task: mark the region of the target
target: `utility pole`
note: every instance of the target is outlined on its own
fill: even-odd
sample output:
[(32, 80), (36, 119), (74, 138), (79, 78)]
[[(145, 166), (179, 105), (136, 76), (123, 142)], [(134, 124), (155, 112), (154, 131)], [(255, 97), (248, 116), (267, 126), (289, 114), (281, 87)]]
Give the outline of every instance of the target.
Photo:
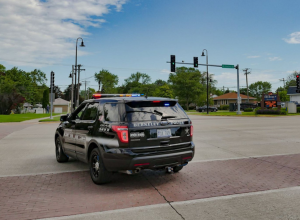
[(85, 101), (87, 98), (87, 93), (86, 86), (88, 82), (91, 82), (89, 81), (83, 81), (85, 84)]
[(283, 90), (285, 87), (285, 81), (287, 81), (283, 78), (278, 80), (283, 81)]
[(246, 75), (246, 79), (247, 91), (247, 101), (249, 104), (249, 99), (248, 86), (248, 79), (247, 78), (248, 74), (252, 73), (249, 71), (248, 73), (249, 68), (246, 68), (242, 71), (246, 72), (243, 74)]
[(77, 71), (78, 69), (78, 81), (77, 90), (77, 94), (76, 107), (80, 106), (79, 105), (79, 100), (80, 86), (80, 72), (81, 70), (84, 71), (86, 70), (84, 69), (80, 69), (82, 65), (80, 64), (76, 66), (78, 67)]
[[(74, 81), (73, 83), (74, 79), (74, 65), (72, 65), (72, 71), (71, 76), (72, 80), (71, 93), (71, 114), (73, 112), (74, 108), (74, 83), (73, 85)], [(76, 82), (76, 78), (75, 76), (75, 80)]]

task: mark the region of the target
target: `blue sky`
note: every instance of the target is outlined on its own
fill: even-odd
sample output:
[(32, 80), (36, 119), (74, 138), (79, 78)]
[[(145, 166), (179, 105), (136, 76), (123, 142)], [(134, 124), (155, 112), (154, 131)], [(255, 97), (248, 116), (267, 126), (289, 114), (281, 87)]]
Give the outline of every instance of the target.
[[(202, 50), (207, 48), (209, 57), (209, 64), (240, 64), (240, 82), (241, 88), (247, 84), (242, 69), (250, 68), (249, 82), (252, 83), (259, 80), (271, 82), (273, 91), (284, 83), (278, 80), (286, 77), (294, 71), (300, 71), (300, 52), (299, 1), (257, 0), (249, 1), (232, 0), (224, 1), (211, 0), (207, 1), (191, 0), (182, 1), (178, 0), (135, 0), (100, 0), (72, 1), (62, 0), (59, 4), (53, 0), (46, 1), (13, 0), (5, 2), (0, 2), (1, 35), (2, 40), (0, 62), (8, 68), (15, 66), (28, 71), (38, 67), (49, 76), (52, 69), (56, 73), (55, 82), (63, 89), (71, 82), (68, 76), (71, 70), (71, 65), (75, 63), (75, 42), (77, 37), (83, 37), (86, 47), (79, 49), (78, 64), (82, 64), (86, 71), (82, 73), (81, 78), (88, 78), (89, 86), (97, 89), (97, 84), (91, 76), (103, 68), (119, 76), (119, 84), (132, 73), (139, 71), (150, 75), (153, 82), (157, 79), (167, 80), (171, 64), (166, 63), (172, 54), (176, 55), (176, 61), (192, 62), (194, 56), (199, 56), (199, 63), (206, 63), (206, 58), (201, 56)], [(218, 82), (217, 87), (236, 89), (236, 70), (209, 67), (209, 71)], [(199, 71), (206, 71), (206, 67), (200, 66)]]

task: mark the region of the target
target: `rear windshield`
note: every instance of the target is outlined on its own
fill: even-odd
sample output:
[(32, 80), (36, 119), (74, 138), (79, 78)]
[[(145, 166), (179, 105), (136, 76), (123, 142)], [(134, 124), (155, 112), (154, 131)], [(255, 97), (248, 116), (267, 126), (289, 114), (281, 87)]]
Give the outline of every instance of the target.
[(152, 101), (147, 102), (143, 101), (145, 102), (133, 102), (127, 103), (125, 104), (126, 114), (125, 120), (130, 121), (128, 122), (139, 121), (152, 121), (171, 120), (184, 119), (188, 118), (188, 117), (185, 112), (179, 104), (175, 101), (151, 102)]

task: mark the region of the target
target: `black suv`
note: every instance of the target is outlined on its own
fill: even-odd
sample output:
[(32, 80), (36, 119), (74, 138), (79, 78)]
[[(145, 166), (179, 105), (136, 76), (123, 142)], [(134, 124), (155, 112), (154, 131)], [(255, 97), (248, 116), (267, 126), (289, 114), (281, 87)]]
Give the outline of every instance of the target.
[(131, 174), (140, 172), (143, 169), (166, 169), (170, 172), (178, 172), (194, 157), (195, 146), (192, 140), (193, 132), (192, 122), (178, 103), (177, 100), (165, 98), (143, 97), (126, 97), (126, 95), (105, 95), (95, 94), (93, 99), (84, 101), (71, 115), (67, 115), (61, 116), (61, 122), (55, 134), (56, 158), (58, 162), (67, 162), (70, 157), (75, 158), (83, 162), (88, 163), (91, 177), (94, 183), (99, 184), (109, 182), (113, 172), (121, 171)]

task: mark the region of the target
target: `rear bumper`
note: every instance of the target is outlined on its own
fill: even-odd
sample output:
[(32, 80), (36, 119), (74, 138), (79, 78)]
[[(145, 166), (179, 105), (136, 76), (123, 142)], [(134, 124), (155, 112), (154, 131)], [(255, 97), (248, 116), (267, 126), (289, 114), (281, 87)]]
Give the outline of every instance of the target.
[(194, 156), (195, 146), (193, 142), (190, 142), (189, 146), (184, 148), (182, 151), (177, 150), (171, 151), (173, 150), (155, 152), (147, 153), (134, 153), (132, 149), (120, 149), (116, 148), (112, 149), (106, 149), (103, 155), (103, 159), (106, 169), (110, 171), (133, 170), (138, 168), (145, 169), (158, 169), (163, 168), (167, 166), (175, 166), (185, 164), (193, 159)]

